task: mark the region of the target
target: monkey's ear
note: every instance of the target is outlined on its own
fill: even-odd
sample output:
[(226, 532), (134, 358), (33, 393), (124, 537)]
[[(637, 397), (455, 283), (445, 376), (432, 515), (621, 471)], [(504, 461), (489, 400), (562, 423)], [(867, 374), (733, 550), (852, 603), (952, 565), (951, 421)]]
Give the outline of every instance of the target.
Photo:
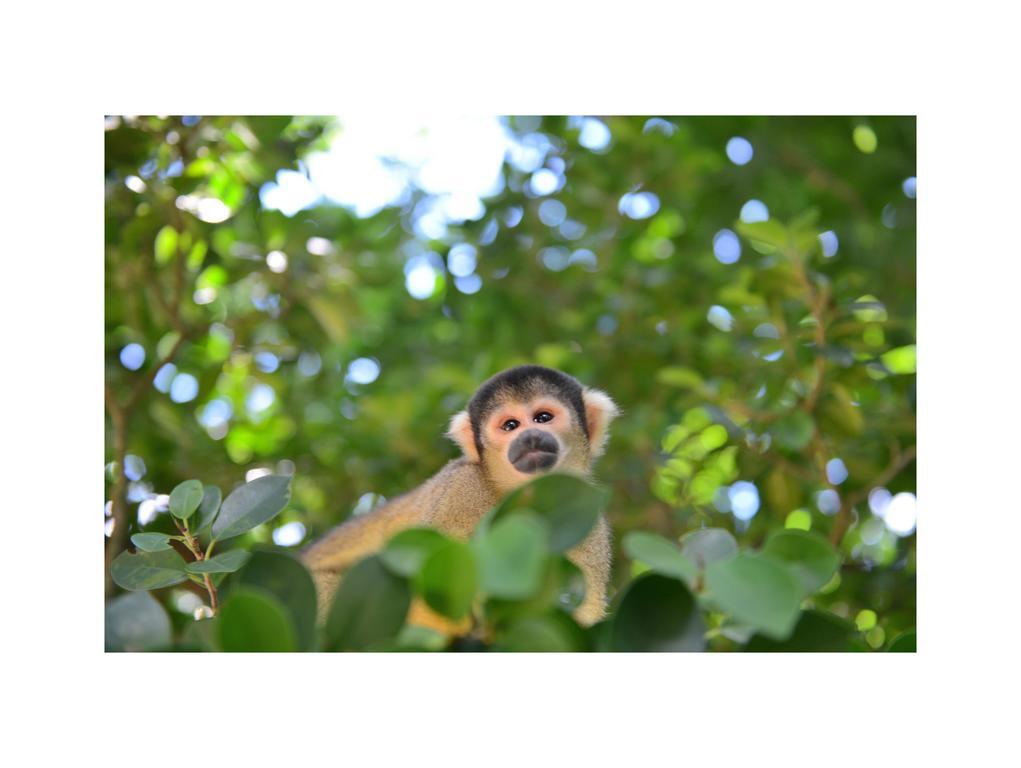
[(587, 388), (583, 394), (591, 456), (594, 458), (602, 455), (609, 435), (609, 426), (612, 421), (620, 412), (617, 406), (607, 394), (599, 390)]
[(460, 447), (465, 457), (472, 463), (480, 463), (480, 457), (475, 443), (473, 431), (469, 415), (466, 411), (460, 411), (452, 417), (446, 435)]

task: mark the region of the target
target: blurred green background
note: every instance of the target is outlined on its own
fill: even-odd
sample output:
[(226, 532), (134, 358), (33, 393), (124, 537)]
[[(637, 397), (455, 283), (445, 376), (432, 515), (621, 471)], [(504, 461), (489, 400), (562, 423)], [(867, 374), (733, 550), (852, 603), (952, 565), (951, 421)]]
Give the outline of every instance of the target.
[[(248, 536), (296, 549), (339, 522), (421, 482), (457, 453), (442, 432), (484, 378), (516, 363), (555, 366), (612, 395), (623, 410), (596, 474), (612, 493), (611, 520), (617, 539), (630, 530), (651, 530), (673, 538), (701, 526), (727, 527), (750, 547), (783, 526), (820, 531), (843, 549), (845, 565), (815, 603), (856, 622), (865, 644), (876, 649), (915, 623), (915, 119), (911, 117), (671, 117), (349, 118), (345, 117), (108, 117), (105, 122), (107, 563), (138, 530), (170, 530), (165, 495), (180, 481), (194, 476), (227, 490), (267, 471), (294, 475), (292, 505), (277, 519)], [(194, 601), (179, 593), (165, 596), (170, 610), (189, 615)], [(615, 584), (627, 578), (630, 565), (618, 551)]]

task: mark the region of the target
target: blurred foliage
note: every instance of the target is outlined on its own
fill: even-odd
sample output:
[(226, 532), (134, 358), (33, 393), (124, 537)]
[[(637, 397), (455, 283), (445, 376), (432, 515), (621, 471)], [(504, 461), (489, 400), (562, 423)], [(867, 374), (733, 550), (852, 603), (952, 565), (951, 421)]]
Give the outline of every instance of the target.
[[(536, 150), (556, 189), (538, 195), (533, 169), (507, 159), (501, 191), (487, 198), (480, 219), (450, 224), (442, 240), (427, 240), (415, 224), (431, 195), (415, 187), (399, 204), (364, 218), (325, 202), (289, 216), (262, 206), (259, 191), (283, 169), (303, 170), (302, 158), (326, 147), (343, 123), (314, 117), (153, 117), (107, 119), (106, 184), (107, 566), (127, 548), (133, 533), (177, 534), (167, 494), (184, 479), (230, 490), (249, 471), (293, 476), (289, 502), (273, 519), (238, 537), (240, 547), (277, 541), (296, 548), (358, 511), (419, 484), (456, 453), (442, 434), (451, 415), (489, 374), (528, 361), (559, 368), (608, 392), (623, 407), (597, 475), (610, 494), (609, 517), (619, 546), (613, 584), (631, 598), (630, 610), (677, 641), (648, 647), (685, 647), (698, 622), (677, 622), (694, 591), (730, 594), (727, 610), (706, 608), (704, 634), (711, 649), (761, 649), (807, 637), (803, 645), (827, 651), (849, 625), (854, 648), (913, 648), (915, 623), (915, 536), (908, 528), (888, 525), (869, 508), (874, 488), (913, 495), (915, 442), (915, 127), (913, 118), (603, 118), (610, 144), (593, 150), (578, 144), (586, 122), (571, 118), (506, 118), (505, 126), (521, 145)], [(187, 637), (197, 648), (209, 622), (193, 622), (201, 593), (187, 583), (152, 593), (130, 593), (107, 604), (113, 615), (162, 615), (153, 609), (168, 607), (172, 626), (124, 631), (131, 640), (112, 647), (153, 647), (156, 639)], [(778, 566), (790, 542), (776, 541), (785, 529), (811, 532), (811, 541), (830, 542), (841, 566), (815, 593)], [(727, 529), (742, 546), (727, 568), (689, 574), (670, 548), (681, 549), (699, 529)], [(762, 599), (787, 595), (786, 640), (732, 628), (725, 617), (758, 618), (761, 599), (746, 599), (742, 577), (775, 585)], [(230, 611), (239, 623), (259, 614), (278, 627), (288, 626), (267, 590), (251, 584)], [(452, 248), (467, 243), (477, 255), (477, 293), (459, 291), (445, 262)], [(507, 647), (523, 647), (537, 638), (568, 642), (574, 630), (522, 620)], [(425, 259), (437, 270), (431, 296), (414, 299), (404, 285), (408, 260)], [(728, 159), (728, 141), (739, 135), (752, 143), (754, 157), (742, 166)], [(351, 373), (353, 360), (369, 358), (379, 367), (374, 381)], [(300, 634), (266, 637), (266, 644), (309, 647)], [(672, 624), (669, 616), (646, 616), (641, 606), (679, 606)], [(750, 199), (768, 205), (768, 217), (739, 214)], [(596, 643), (596, 648), (634, 637), (623, 630)], [(890, 494), (876, 492), (873, 507), (881, 513)], [(820, 563), (826, 553), (804, 551), (807, 562)], [(510, 578), (496, 565), (484, 579)], [(119, 591), (108, 573), (107, 597)]]

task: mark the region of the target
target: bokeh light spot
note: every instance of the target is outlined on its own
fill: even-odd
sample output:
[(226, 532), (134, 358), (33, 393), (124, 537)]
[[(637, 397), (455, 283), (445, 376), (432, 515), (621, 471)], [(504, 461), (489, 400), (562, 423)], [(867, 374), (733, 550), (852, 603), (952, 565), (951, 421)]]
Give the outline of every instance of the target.
[(169, 391), (172, 382), (177, 373), (177, 369), (175, 365), (171, 363), (167, 363), (160, 368), (153, 381), (154, 387), (159, 391), (165, 393)]
[(279, 366), (279, 358), (273, 353), (266, 351), (260, 351), (255, 354), (254, 358), (256, 366), (260, 371), (267, 373), (275, 372)]
[(477, 293), (482, 288), (482, 279), (478, 275), (470, 274), (470, 275), (455, 277), (454, 282), (456, 289), (464, 294), (469, 295)]
[(830, 258), (836, 255), (839, 249), (839, 241), (837, 235), (832, 231), (826, 231), (819, 234), (818, 239), (819, 239), (822, 251), (824, 257)]
[(258, 383), (250, 390), (245, 399), (245, 406), (247, 411), (251, 414), (258, 414), (263, 412), (269, 408), (275, 401), (275, 392), (270, 385), (263, 383)]
[(436, 292), (439, 272), (427, 255), (420, 255), (409, 260), (405, 267), (405, 282), (408, 293), (415, 299), (422, 300), (430, 298)]
[(618, 205), (618, 210), (631, 219), (638, 220), (649, 218), (659, 210), (660, 204), (659, 198), (651, 192), (643, 191), (623, 195), (620, 199)]
[(740, 259), (741, 251), (740, 241), (735, 233), (729, 229), (722, 229), (715, 234), (713, 240), (713, 251), (717, 260), (724, 264), (731, 264), (735, 263)]
[(767, 206), (762, 201), (755, 199), (750, 199), (742, 207), (739, 216), (741, 221), (747, 223), (752, 223), (766, 221), (770, 218)]
[(139, 344), (135, 343), (131, 343), (122, 348), (120, 355), (120, 359), (121, 363), (126, 369), (134, 371), (140, 369), (145, 361), (146, 356), (145, 349)]
[(124, 470), (124, 475), (131, 481), (139, 481), (146, 473), (146, 466), (142, 458), (136, 455), (130, 454), (125, 455)]
[(828, 461), (826, 465), (826, 472), (828, 481), (836, 486), (842, 483), (848, 478), (848, 471), (843, 461), (839, 458), (835, 458)]
[(732, 513), (738, 520), (748, 521), (758, 512), (760, 505), (759, 493), (756, 486), (752, 483), (747, 481), (738, 481), (731, 485), (727, 494)]
[(589, 150), (595, 152), (599, 152), (607, 148), (611, 140), (611, 133), (607, 125), (600, 120), (593, 118), (585, 118), (582, 123), (579, 138), (579, 144)]
[(710, 324), (722, 331), (729, 332), (733, 326), (733, 317), (727, 309), (719, 305), (712, 305), (708, 311), (707, 315), (707, 319)]
[(827, 489), (816, 493), (816, 503), (817, 507), (823, 514), (830, 515), (836, 514), (840, 508), (840, 498), (837, 492), (832, 489)]
[(901, 537), (907, 536), (914, 532), (916, 525), (917, 512), (916, 507), (916, 498), (914, 494), (909, 492), (902, 492), (893, 496), (888, 505), (883, 519), (891, 532)]
[(305, 536), (306, 532), (305, 526), (301, 522), (293, 521), (284, 524), (275, 529), (272, 534), (272, 539), (277, 546), (289, 547), (295, 546), (301, 543)]
[(561, 201), (554, 199), (547, 199), (540, 204), (538, 212), (539, 217), (543, 224), (552, 227), (558, 227), (566, 218), (567, 213), (566, 207)]
[(892, 497), (891, 492), (883, 487), (876, 487), (869, 492), (868, 499), (869, 508), (874, 515), (879, 518), (884, 518)]
[(288, 258), (284, 252), (277, 250), (273, 250), (268, 253), (266, 257), (266, 263), (270, 270), (275, 273), (282, 273), (286, 271), (288, 264)]
[(745, 165), (752, 160), (754, 153), (754, 149), (750, 141), (743, 137), (733, 137), (727, 142), (726, 149), (726, 153), (731, 162), (739, 166)]
[(477, 249), (472, 245), (464, 243), (460, 243), (453, 246), (450, 250), (447, 257), (447, 263), (449, 272), (456, 277), (464, 277), (470, 275), (475, 271), (477, 264)]
[(348, 367), (345, 379), (356, 384), (369, 384), (375, 381), (378, 377), (380, 373), (380, 366), (378, 362), (371, 358), (364, 357), (353, 360)]
[(169, 394), (172, 401), (178, 403), (191, 402), (198, 394), (199, 387), (197, 379), (193, 375), (186, 373), (179, 373), (173, 380), (170, 386)]
[(548, 168), (541, 168), (531, 175), (529, 184), (532, 192), (538, 196), (543, 196), (551, 194), (555, 192), (559, 189), (562, 182), (562, 178)]
[(902, 189), (905, 196), (910, 199), (916, 199), (916, 191), (917, 183), (915, 175), (904, 180), (902, 184)]

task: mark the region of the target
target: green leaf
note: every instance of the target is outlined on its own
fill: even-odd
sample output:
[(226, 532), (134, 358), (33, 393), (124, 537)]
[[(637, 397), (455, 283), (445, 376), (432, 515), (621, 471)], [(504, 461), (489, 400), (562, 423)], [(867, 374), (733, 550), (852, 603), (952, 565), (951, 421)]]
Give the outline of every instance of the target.
[(917, 653), (917, 638), (915, 630), (910, 630), (901, 633), (891, 642), (887, 650), (889, 652), (898, 652)]
[(172, 227), (168, 225), (161, 228), (157, 234), (154, 243), (154, 256), (157, 264), (165, 264), (170, 262), (174, 257), (177, 251), (178, 237), (177, 231)]
[(545, 521), (532, 513), (517, 513), (502, 518), (478, 536), (474, 542), (474, 549), (478, 559), (482, 592), (490, 596), (507, 599), (524, 599), (535, 595), (542, 583), (546, 565), (549, 530)]
[(646, 565), (664, 575), (682, 579), (689, 583), (696, 578), (697, 569), (694, 564), (682, 554), (680, 548), (672, 542), (657, 534), (641, 531), (627, 533), (622, 542), (623, 550), (629, 557)]
[(687, 533), (680, 539), (681, 553), (700, 570), (704, 569), (711, 563), (731, 558), (738, 553), (738, 545), (736, 540), (730, 532), (721, 528), (704, 528)]
[(374, 556), (361, 561), (345, 574), (336, 593), (326, 622), (324, 634), (325, 650), (357, 650), (396, 637), (404, 622), (410, 605), (411, 593), (407, 580), (392, 573), (383, 565), (379, 557)]
[(701, 390), (704, 386), (704, 381), (701, 375), (696, 371), (690, 368), (675, 366), (669, 366), (661, 369), (657, 371), (656, 378), (657, 382), (666, 385), (678, 387), (684, 389)]
[(548, 523), (550, 530), (550, 546), (553, 551), (564, 552), (584, 540), (606, 508), (609, 498), (609, 493), (581, 479), (570, 475), (548, 474), (534, 480), (511, 493), (495, 508), (489, 521), (490, 525), (504, 515), (515, 512), (531, 511), (536, 513)]
[(478, 576), (474, 556), (468, 545), (458, 541), (448, 541), (433, 551), (423, 565), (415, 581), (416, 589), (430, 607), (439, 613), (453, 619), (460, 619), (467, 615), (470, 610), (478, 584)]
[(739, 622), (747, 624), (777, 640), (787, 639), (791, 632), (799, 615), (802, 589), (800, 581), (785, 565), (763, 554), (745, 552), (726, 560), (711, 563), (706, 570), (706, 584), (711, 601)]
[(211, 525), (215, 519), (220, 507), (222, 495), (219, 487), (212, 485), (204, 486), (202, 499), (198, 509), (198, 518), (195, 524), (194, 529), (196, 533), (205, 531)]
[(308, 651), (314, 649), (316, 641), (317, 598), (313, 579), (298, 557), (290, 551), (272, 548), (254, 549), (248, 561), (232, 580), (237, 584), (260, 588), (274, 595), (286, 608), (291, 615), (297, 634), (299, 649)]
[(220, 646), (224, 652), (291, 652), (297, 650), (296, 633), (290, 616), (279, 600), (269, 593), (253, 587), (239, 587), (232, 591), (222, 605), (218, 619)]
[(196, 574), (221, 573), (233, 573), (243, 566), (250, 556), (248, 551), (241, 549), (237, 549), (216, 555), (208, 559), (187, 564), (186, 572)]
[(781, 447), (791, 451), (798, 452), (804, 449), (811, 440), (814, 429), (814, 423), (811, 417), (803, 411), (796, 410), (779, 419), (770, 430), (773, 437)]
[(891, 373), (898, 374), (912, 374), (916, 373), (916, 345), (908, 345), (889, 350), (881, 356), (881, 361)]
[(136, 533), (131, 536), (131, 542), (139, 549), (148, 552), (155, 552), (170, 549), (170, 536), (167, 534), (155, 532), (149, 533)]
[(754, 240), (777, 249), (785, 248), (789, 241), (789, 235), (785, 226), (774, 219), (750, 223), (741, 221), (736, 224), (736, 229), (741, 235), (750, 240)]
[(166, 647), (172, 643), (172, 631), (170, 619), (162, 605), (147, 592), (134, 592), (121, 595), (106, 603), (105, 610), (105, 651), (143, 651)]
[(162, 551), (136, 553), (122, 552), (110, 565), (111, 578), (122, 588), (130, 590), (147, 590), (156, 589), (179, 583), (186, 580), (185, 561), (173, 548)]
[(654, 573), (646, 573), (631, 582), (618, 599), (618, 604), (608, 630), (608, 651), (703, 651), (705, 645), (704, 636), (705, 628), (702, 616), (691, 593), (681, 581)]
[(217, 540), (225, 540), (242, 534), (270, 520), (282, 511), (289, 501), (291, 476), (267, 475), (255, 479), (235, 489), (223, 502), (219, 513), (211, 528), (213, 538)]
[(498, 633), (494, 643), (494, 650), (516, 652), (576, 652), (589, 650), (589, 643), (585, 632), (565, 613), (556, 611), (541, 615), (522, 616), (512, 621)]
[(203, 497), (203, 486), (199, 480), (186, 480), (175, 487), (172, 491), (169, 498), (170, 513), (179, 519), (186, 520), (198, 509)]
[(437, 548), (449, 540), (436, 530), (427, 528), (413, 528), (400, 532), (389, 541), (379, 555), (384, 565), (397, 575), (410, 578), (416, 575), (425, 561)]
[(744, 650), (752, 652), (842, 652), (850, 650), (849, 644), (854, 634), (853, 624), (833, 614), (815, 610), (803, 612), (790, 637), (784, 641), (777, 641), (759, 634), (751, 638)]
[(801, 581), (803, 588), (803, 597), (813, 594), (830, 580), (840, 563), (840, 557), (829, 542), (821, 536), (805, 531), (789, 529), (775, 531), (770, 535), (762, 549), (763, 553), (788, 564)]

